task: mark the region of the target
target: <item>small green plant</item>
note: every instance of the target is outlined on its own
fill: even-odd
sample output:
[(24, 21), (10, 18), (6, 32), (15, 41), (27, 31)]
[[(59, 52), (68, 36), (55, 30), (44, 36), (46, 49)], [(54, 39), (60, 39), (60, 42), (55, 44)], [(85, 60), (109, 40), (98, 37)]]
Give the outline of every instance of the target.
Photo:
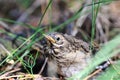
[[(32, 72), (34, 65), (35, 67), (37, 56), (38, 56), (38, 52), (37, 52), (35, 57), (33, 57), (33, 56), (30, 52), (30, 55), (26, 55), (26, 56), (28, 59), (27, 60), (21, 59), (21, 62), (26, 70), (27, 70), (28, 73), (33, 74), (33, 70)], [(28, 67), (30, 70), (30, 71), (27, 69)]]

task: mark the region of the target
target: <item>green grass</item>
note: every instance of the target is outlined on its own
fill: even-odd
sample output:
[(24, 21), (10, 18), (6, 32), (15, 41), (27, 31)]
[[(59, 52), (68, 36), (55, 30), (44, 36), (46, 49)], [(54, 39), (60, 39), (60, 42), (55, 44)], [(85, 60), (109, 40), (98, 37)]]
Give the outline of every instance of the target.
[[(42, 36), (38, 38), (36, 38), (36, 35), (39, 34), (43, 34), (44, 32), (44, 28), (40, 28), (42, 20), (43, 19), (45, 14), (46, 14), (46, 12), (49, 8), (51, 6), (52, 0), (50, 0), (47, 7), (44, 12), (43, 16), (41, 17), (37, 28), (35, 28), (32, 26), (28, 24), (23, 23), (14, 21), (9, 19), (4, 18), (0, 18), (1, 21), (10, 22), (8, 23), (13, 23), (27, 27), (32, 29), (35, 30), (35, 33), (28, 38), (27, 39), (22, 37), (19, 37), (18, 41), (22, 41), (23, 42), (18, 48), (14, 49), (15, 50), (11, 52), (11, 55), (13, 56), (9, 56), (0, 63), (0, 67), (1, 66), (7, 61), (5, 60), (17, 58), (16, 62), (15, 63), (19, 62), (20, 61), (23, 65), (25, 67), (29, 67), (31, 71), (29, 71), (31, 72), (27, 71), (32, 74), (33, 73), (32, 70), (33, 66), (36, 64), (34, 60), (33, 63), (34, 64), (29, 64), (29, 59), (28, 62), (26, 62), (23, 58), (29, 54), (30, 54), (30, 52), (31, 46), (38, 41), (44, 37)], [(115, 49), (118, 45), (119, 47), (120, 41), (120, 35), (117, 35), (116, 37), (104, 45), (103, 46), (97, 54), (95, 55), (87, 68), (78, 74), (75, 75), (70, 78), (68, 78), (68, 80), (72, 80), (77, 79), (81, 80), (88, 76), (95, 68), (98, 65), (102, 62), (103, 62), (109, 59), (116, 54), (118, 54), (120, 51), (119, 49)], [(100, 6), (102, 6), (102, 4), (110, 3), (110, 2), (114, 0), (99, 0), (99, 2), (95, 2), (95, 0), (92, 0), (92, 3), (84, 6), (84, 7), (82, 7), (69, 19), (63, 23), (58, 26), (54, 27), (56, 28), (50, 29), (50, 31), (48, 33), (55, 31), (59, 29), (61, 29), (66, 25), (77, 19), (81, 16), (85, 14), (80, 12), (84, 9), (83, 8), (85, 7), (92, 6), (92, 11), (91, 9), (92, 15), (92, 29), (91, 34), (92, 32), (91, 43), (94, 39), (95, 33), (95, 27), (96, 19)], [(101, 75), (96, 79), (98, 80), (118, 80), (115, 78), (119, 78), (120, 77), (120, 73), (117, 71), (119, 71), (120, 61), (117, 61), (117, 63), (112, 65), (111, 67), (106, 70), (106, 72)], [(8, 34), (8, 35), (13, 37), (16, 36), (15, 34), (3, 31), (0, 30), (0, 32)], [(35, 59), (30, 55), (29, 58), (30, 59)], [(90, 10), (89, 10), (85, 12), (90, 12)], [(119, 68), (114, 67), (112, 66), (116, 66)], [(105, 75), (110, 75), (109, 77)], [(31, 41), (30, 43), (28, 42)], [(22, 54), (21, 56), (19, 55)]]
[[(120, 37), (120, 34), (118, 35), (113, 39), (107, 43), (101, 48), (99, 52), (96, 53), (95, 57), (93, 57), (93, 58), (86, 69), (85, 67), (85, 70), (84, 70), (78, 74), (68, 79), (68, 80), (72, 80), (76, 78), (80, 80), (81, 80), (88, 76), (100, 63), (105, 61), (109, 59), (113, 56), (119, 53), (120, 51), (119, 49), (115, 49), (119, 46), (120, 42), (120, 39), (119, 41)], [(113, 65), (114, 67), (114, 64)], [(112, 74), (112, 71), (111, 72)]]
[[(100, 50), (101, 51), (98, 51), (89, 64), (87, 68), (78, 74), (75, 75), (70, 78), (68, 78), (68, 80), (72, 80), (76, 79), (78, 80), (82, 80), (88, 76), (93, 70), (95, 70), (96, 67), (101, 63), (108, 60), (112, 57), (120, 52), (120, 50), (115, 48), (118, 47), (120, 43), (119, 38), (120, 40), (120, 35), (119, 35), (104, 45)], [(101, 3), (104, 3), (104, 5), (107, 1), (107, 3), (113, 0), (99, 0), (99, 2), (94, 2), (96, 1), (92, 0), (92, 5), (93, 3), (92, 8), (92, 29), (91, 34), (92, 32), (91, 41), (92, 42), (93, 42), (95, 33), (95, 27), (96, 19), (99, 9), (99, 8), (101, 5)], [(120, 75), (118, 76), (118, 72), (115, 70), (113, 74), (112, 71), (113, 73), (113, 70), (109, 69), (108, 69), (106, 73), (111, 73), (112, 73), (112, 74), (112, 77), (111, 75), (107, 78), (106, 79), (107, 75), (105, 76), (99, 75), (101, 76), (96, 79), (97, 80), (114, 80), (113, 77), (117, 76), (118, 77), (120, 77)], [(103, 75), (105, 75), (104, 72)], [(116, 80), (118, 79), (114, 79)], [(99, 4), (96, 4), (97, 3)], [(114, 67), (114, 64), (113, 65)]]

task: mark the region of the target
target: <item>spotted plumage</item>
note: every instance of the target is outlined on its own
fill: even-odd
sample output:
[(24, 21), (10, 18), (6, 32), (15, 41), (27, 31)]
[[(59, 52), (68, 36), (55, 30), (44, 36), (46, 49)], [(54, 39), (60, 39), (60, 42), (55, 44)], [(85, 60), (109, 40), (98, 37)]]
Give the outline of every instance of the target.
[(48, 48), (49, 52), (48, 50), (50, 56), (52, 56), (52, 60), (56, 61), (58, 68), (59, 71), (61, 75), (66, 76), (64, 77), (69, 77), (76, 73), (77, 73), (84, 69), (87, 65), (91, 57), (91, 52), (89, 48), (89, 44), (81, 40), (77, 39), (72, 36), (65, 34), (55, 32), (47, 35), (45, 35), (46, 39), (47, 40), (49, 45), (48, 46), (49, 50)]

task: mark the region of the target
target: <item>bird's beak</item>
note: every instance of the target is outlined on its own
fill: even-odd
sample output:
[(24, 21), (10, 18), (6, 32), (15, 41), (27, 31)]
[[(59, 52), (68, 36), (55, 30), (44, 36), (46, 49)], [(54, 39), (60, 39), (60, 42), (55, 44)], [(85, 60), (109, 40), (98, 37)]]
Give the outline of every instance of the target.
[(52, 37), (45, 34), (43, 34), (47, 40), (51, 41), (49, 42), (55, 43), (56, 42)]

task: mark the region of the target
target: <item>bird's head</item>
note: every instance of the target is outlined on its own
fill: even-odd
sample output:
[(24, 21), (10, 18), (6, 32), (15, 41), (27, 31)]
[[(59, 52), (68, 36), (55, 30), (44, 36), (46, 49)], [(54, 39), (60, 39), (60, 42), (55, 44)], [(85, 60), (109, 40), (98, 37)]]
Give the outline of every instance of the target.
[(55, 33), (53, 33), (46, 35), (44, 33), (45, 38), (54, 46), (58, 48), (62, 46), (65, 46), (67, 43), (68, 45), (68, 43), (63, 34), (61, 33), (53, 32)]

